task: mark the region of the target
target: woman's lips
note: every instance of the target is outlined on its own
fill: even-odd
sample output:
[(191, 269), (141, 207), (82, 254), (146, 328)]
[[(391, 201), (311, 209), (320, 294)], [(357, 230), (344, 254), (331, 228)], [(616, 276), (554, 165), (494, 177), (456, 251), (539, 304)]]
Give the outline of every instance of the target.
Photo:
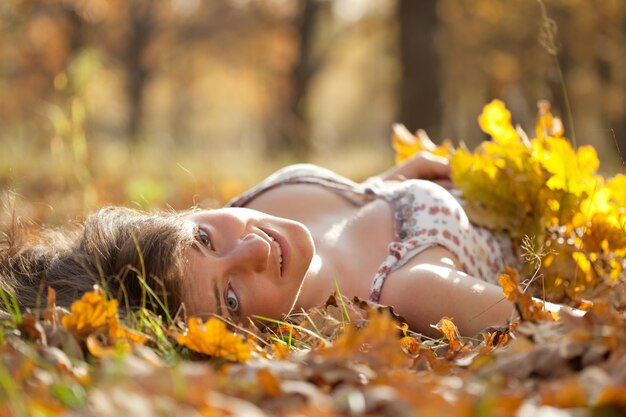
[(271, 239), (276, 245), (275, 246), (279, 263), (280, 273), (281, 277), (284, 276), (284, 273), (289, 263), (290, 255), (290, 248), (285, 237), (277, 231), (270, 229), (262, 229)]

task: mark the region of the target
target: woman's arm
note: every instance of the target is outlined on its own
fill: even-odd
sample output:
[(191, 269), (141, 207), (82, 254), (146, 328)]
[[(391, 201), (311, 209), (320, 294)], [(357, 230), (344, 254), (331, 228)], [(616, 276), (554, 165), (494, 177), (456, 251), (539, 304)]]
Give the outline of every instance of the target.
[(447, 188), (451, 187), (450, 174), (450, 167), (447, 159), (428, 152), (419, 152), (410, 158), (380, 174), (376, 176), (383, 180), (394, 180), (417, 179), (422, 179), (434, 181)]
[[(483, 281), (458, 270), (453, 254), (443, 247), (436, 246), (422, 252), (402, 267), (388, 276), (382, 291), (381, 303), (394, 306), (396, 312), (405, 318), (413, 330), (432, 337), (438, 337), (442, 335), (432, 327), (444, 316), (452, 318), (462, 336), (474, 336), (487, 327), (497, 325), (504, 325), (512, 319), (517, 319), (518, 315), (514, 307), (505, 297), (500, 286)], [(562, 311), (575, 316), (583, 316), (585, 311), (533, 298), (537, 302), (542, 303), (546, 311), (561, 313)]]
[(442, 335), (432, 327), (444, 316), (451, 317), (462, 335), (472, 336), (489, 326), (506, 324), (515, 314), (513, 305), (505, 298), (500, 287), (470, 276), (456, 269), (453, 255), (445, 248), (437, 246), (426, 250), (413, 258), (406, 264), (388, 276), (382, 290), (381, 303), (392, 305), (399, 314), (406, 318), (411, 328), (416, 331), (428, 336), (438, 337)]

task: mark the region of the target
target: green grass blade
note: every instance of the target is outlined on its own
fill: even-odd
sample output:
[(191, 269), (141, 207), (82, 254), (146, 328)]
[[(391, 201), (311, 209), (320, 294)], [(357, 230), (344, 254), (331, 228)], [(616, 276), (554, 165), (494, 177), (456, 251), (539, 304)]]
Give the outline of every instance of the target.
[(344, 301), (343, 296), (340, 290), (338, 282), (335, 277), (333, 278), (336, 290), (337, 295), (341, 303), (343, 309), (342, 312), (342, 317), (345, 322), (350, 323), (351, 321), (350, 317), (348, 313), (347, 307)]

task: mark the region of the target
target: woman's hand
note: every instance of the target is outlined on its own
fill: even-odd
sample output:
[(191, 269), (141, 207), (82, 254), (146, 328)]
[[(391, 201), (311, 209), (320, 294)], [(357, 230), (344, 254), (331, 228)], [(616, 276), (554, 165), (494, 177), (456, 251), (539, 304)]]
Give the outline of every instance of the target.
[(384, 180), (426, 179), (437, 183), (445, 188), (449, 189), (453, 187), (450, 177), (451, 172), (449, 164), (447, 159), (443, 157), (437, 156), (429, 152), (419, 152), (395, 167), (377, 176)]

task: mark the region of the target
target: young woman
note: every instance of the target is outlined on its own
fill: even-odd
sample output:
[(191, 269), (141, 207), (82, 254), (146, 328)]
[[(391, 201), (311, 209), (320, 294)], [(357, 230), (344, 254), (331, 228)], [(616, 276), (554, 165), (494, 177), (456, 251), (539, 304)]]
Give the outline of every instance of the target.
[[(55, 288), (59, 305), (67, 305), (98, 282), (121, 300), (120, 304), (132, 309), (145, 299), (146, 286), (163, 299), (171, 312), (183, 305), (187, 314), (204, 316), (217, 313), (239, 321), (254, 315), (278, 318), (292, 311), (309, 308), (324, 302), (337, 286), (343, 294), (394, 306), (416, 331), (432, 335), (432, 325), (443, 316), (451, 316), (463, 334), (472, 335), (489, 325), (504, 324), (514, 312), (495, 280), (506, 264), (517, 264), (509, 239), (471, 224), (458, 201), (444, 187), (449, 185), (449, 169), (446, 161), (428, 154), (419, 154), (391, 170), (359, 184), (313, 165), (296, 165), (282, 169), (222, 209), (148, 214), (121, 208), (105, 208), (87, 218), (83, 227), (73, 233), (44, 231), (36, 238), (20, 236), (18, 228), (8, 234), (0, 249), (0, 273), (4, 290), (14, 290), (22, 306), (34, 308), (45, 304), (46, 287)], [(164, 307), (152, 302), (157, 310)]]

